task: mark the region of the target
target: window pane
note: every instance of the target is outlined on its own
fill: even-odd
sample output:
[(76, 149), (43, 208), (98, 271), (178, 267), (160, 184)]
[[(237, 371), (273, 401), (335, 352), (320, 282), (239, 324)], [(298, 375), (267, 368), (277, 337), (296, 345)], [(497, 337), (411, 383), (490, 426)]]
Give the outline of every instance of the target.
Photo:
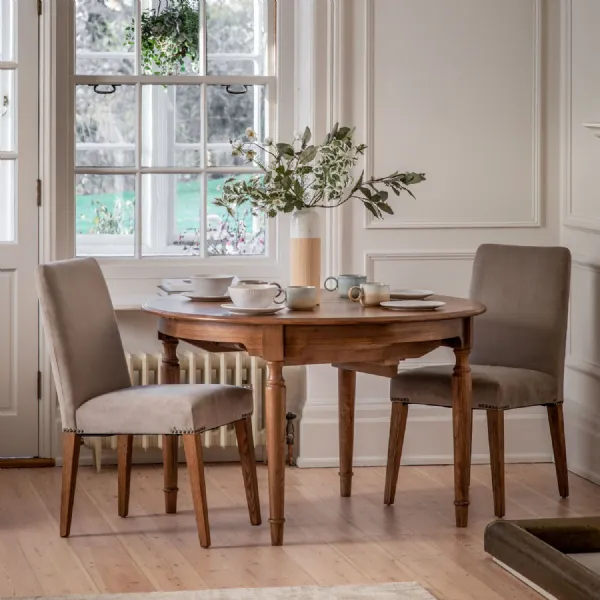
[(200, 247), (200, 227), (202, 175), (156, 175), (143, 175), (142, 181), (143, 207), (143, 255), (198, 255)]
[(0, 242), (10, 242), (15, 241), (15, 161), (0, 160), (0, 188), (2, 192), (0, 195)]
[(16, 7), (16, 0), (0, 0), (0, 61), (13, 61), (15, 58), (15, 33), (14, 28), (16, 21), (15, 17)]
[(166, 75), (183, 74), (197, 74), (199, 70), (199, 45), (200, 33), (199, 0), (164, 0), (160, 2), (152, 2), (145, 0), (142, 6), (141, 35), (141, 50), (142, 70), (144, 74)]
[(207, 32), (207, 73), (211, 75), (235, 75), (240, 74), (239, 69), (243, 66), (244, 70), (248, 68), (248, 64), (239, 60), (240, 55), (254, 59), (249, 73), (264, 74), (266, 41), (265, 28), (267, 9), (267, 0), (206, 0)]
[(135, 36), (133, 30), (135, 10), (135, 0), (76, 0), (76, 70), (78, 74), (133, 74), (135, 69)]
[(76, 217), (77, 255), (116, 256), (134, 256), (135, 204), (135, 177), (131, 175), (76, 175)]
[(130, 85), (114, 86), (98, 86), (97, 91), (110, 91), (114, 88), (114, 93), (104, 94), (95, 92), (93, 86), (79, 85), (76, 92), (76, 127), (77, 165), (102, 167), (115, 166), (135, 166), (136, 119), (136, 100), (135, 87)]
[(226, 87), (218, 85), (209, 85), (207, 89), (207, 111), (208, 154), (207, 165), (212, 166), (239, 166), (247, 164), (244, 158), (236, 158), (231, 155), (231, 147), (228, 140), (243, 139), (247, 128), (252, 127), (257, 134), (258, 140), (262, 142), (266, 134), (266, 113), (265, 86), (248, 86), (246, 92), (242, 94), (233, 94), (227, 91)]
[[(253, 215), (249, 206), (242, 206), (233, 218), (222, 208), (214, 205), (214, 200), (221, 196), (223, 184), (230, 175), (212, 174), (208, 176), (207, 195), (207, 229), (206, 252), (208, 256), (229, 255), (265, 255), (265, 247), (266, 217), (262, 215)], [(238, 175), (238, 179), (251, 177), (251, 175)]]
[(14, 87), (14, 71), (0, 71), (0, 151), (15, 151), (15, 133), (16, 99)]
[(201, 85), (189, 86), (177, 85), (169, 86), (155, 85), (143, 87), (142, 95), (143, 127), (143, 143), (142, 162), (143, 166), (167, 167), (201, 167), (202, 152), (201, 117)]

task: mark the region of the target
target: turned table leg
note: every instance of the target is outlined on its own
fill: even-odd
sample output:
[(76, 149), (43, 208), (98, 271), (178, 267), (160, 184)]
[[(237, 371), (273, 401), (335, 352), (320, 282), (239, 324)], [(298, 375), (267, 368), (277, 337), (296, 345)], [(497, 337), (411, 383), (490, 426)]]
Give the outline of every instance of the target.
[(351, 497), (353, 466), (354, 425), (355, 405), (356, 372), (338, 368), (338, 399), (339, 421), (339, 446), (340, 468), (339, 472), (340, 480), (340, 495), (343, 497)]
[(283, 542), (283, 536), (285, 520), (284, 516), (285, 456), (285, 431), (286, 391), (285, 382), (282, 375), (283, 362), (268, 362), (268, 375), (266, 387), (266, 425), (270, 514), (270, 525), (272, 546), (281, 546)]
[[(179, 439), (177, 435), (163, 435), (162, 443), (164, 478), (165, 512), (171, 514), (176, 513), (177, 509), (178, 477), (178, 443)], [(177, 353), (178, 340), (167, 336), (160, 336), (163, 343), (163, 356), (161, 370), (161, 378), (163, 384), (180, 384), (180, 366)]]
[(472, 417), (471, 394), (472, 387), (471, 374), (468, 360), (469, 354), (469, 348), (459, 348), (454, 350), (456, 360), (452, 378), (452, 402), (453, 424), (454, 450), (455, 513), (456, 527), (466, 527), (468, 523), (469, 490), (470, 480), (471, 445), (472, 433)]

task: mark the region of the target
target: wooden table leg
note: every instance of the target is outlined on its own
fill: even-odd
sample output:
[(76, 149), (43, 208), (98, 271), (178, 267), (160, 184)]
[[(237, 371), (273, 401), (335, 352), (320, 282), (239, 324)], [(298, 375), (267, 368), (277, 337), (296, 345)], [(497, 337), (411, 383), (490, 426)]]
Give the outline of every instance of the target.
[[(178, 445), (179, 437), (176, 435), (163, 435), (162, 443), (163, 455), (165, 511), (170, 514), (176, 513), (177, 509), (178, 477)], [(163, 384), (180, 384), (180, 366), (177, 353), (178, 340), (167, 336), (159, 336), (163, 343), (163, 356), (161, 370), (161, 379)]]
[(454, 350), (456, 360), (452, 380), (452, 404), (454, 448), (455, 509), (456, 527), (466, 527), (468, 523), (469, 492), (472, 430), (472, 417), (471, 394), (472, 387), (471, 374), (468, 359), (470, 352), (468, 348), (460, 348)]
[(338, 399), (339, 421), (339, 446), (340, 468), (339, 472), (340, 480), (340, 493), (342, 497), (350, 497), (352, 487), (353, 463), (354, 427), (355, 405), (356, 373), (357, 372), (338, 368)]
[(268, 375), (266, 387), (266, 426), (268, 465), (269, 497), (270, 503), (270, 519), (269, 517), (272, 546), (281, 546), (283, 542), (284, 522), (285, 524), (284, 511), (285, 463), (285, 431), (286, 391), (285, 382), (282, 375), (283, 362), (268, 362)]

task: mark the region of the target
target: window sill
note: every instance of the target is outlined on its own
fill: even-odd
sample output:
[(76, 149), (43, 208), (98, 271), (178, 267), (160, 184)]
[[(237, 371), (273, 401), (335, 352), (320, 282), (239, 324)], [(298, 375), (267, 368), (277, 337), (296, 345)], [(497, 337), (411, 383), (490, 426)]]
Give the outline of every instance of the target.
[(147, 293), (149, 294), (132, 294), (128, 295), (124, 294), (112, 294), (111, 297), (115, 312), (138, 311), (142, 311), (142, 305), (149, 300), (156, 298), (158, 294)]

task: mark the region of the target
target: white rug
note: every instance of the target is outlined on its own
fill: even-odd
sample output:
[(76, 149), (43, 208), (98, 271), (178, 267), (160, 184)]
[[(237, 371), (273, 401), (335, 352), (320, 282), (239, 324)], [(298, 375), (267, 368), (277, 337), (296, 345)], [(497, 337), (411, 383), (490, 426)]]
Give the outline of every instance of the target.
[[(390, 583), (379, 585), (340, 586), (329, 587), (311, 586), (276, 588), (246, 589), (230, 589), (206, 591), (163, 592), (147, 593), (91, 595), (44, 597), (43, 600), (217, 600), (362, 600), (366, 599), (377, 600), (437, 600), (422, 587), (415, 583)], [(29, 597), (28, 600), (41, 600), (41, 597)]]

